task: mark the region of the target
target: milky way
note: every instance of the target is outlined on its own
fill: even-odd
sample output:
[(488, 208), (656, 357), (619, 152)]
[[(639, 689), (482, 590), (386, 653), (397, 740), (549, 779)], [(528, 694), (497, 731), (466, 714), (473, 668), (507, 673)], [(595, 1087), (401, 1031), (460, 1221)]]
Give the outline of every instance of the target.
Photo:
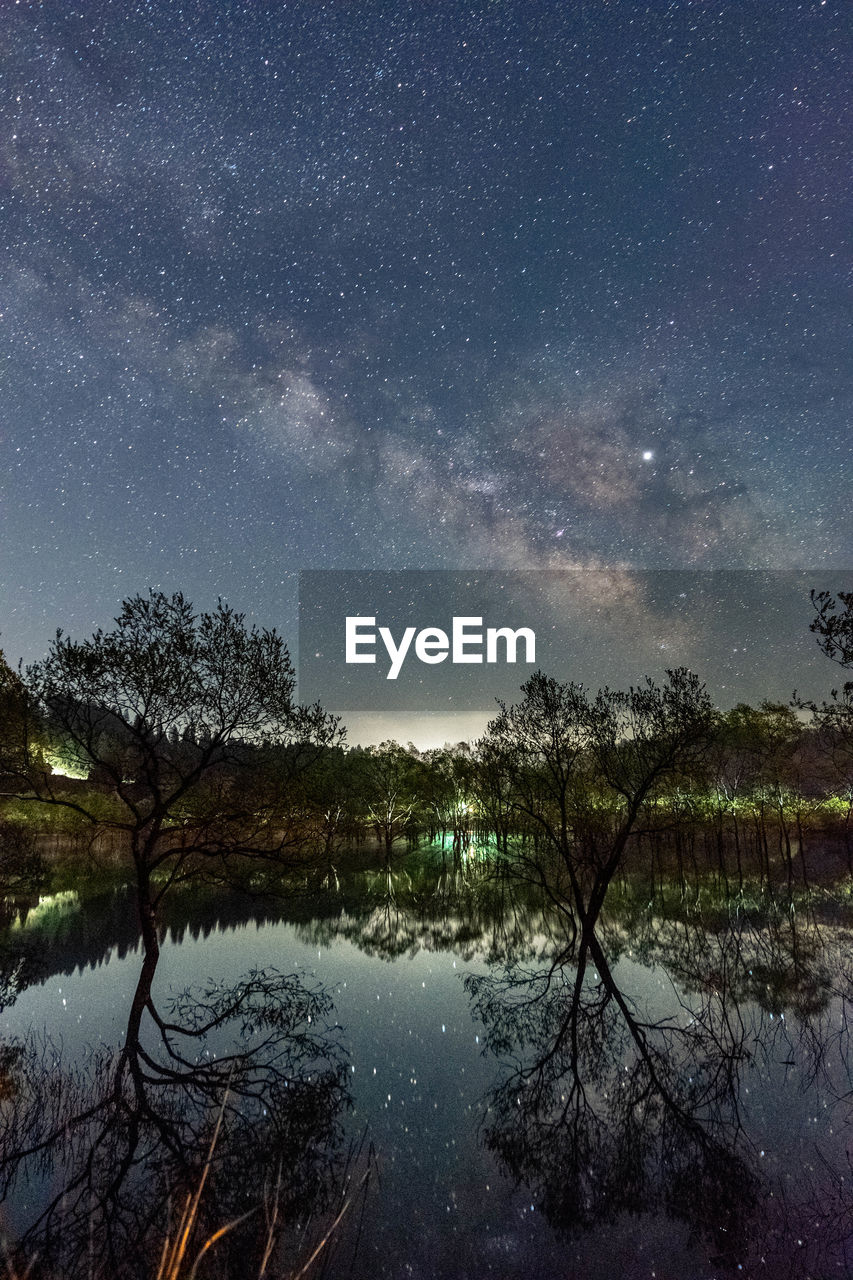
[(152, 585), (181, 590), (202, 607), (220, 595), (292, 637), (299, 569), (433, 567), (835, 568), (851, 565), (849, 224), (849, 31), (842, 4), (434, 3), (134, 4), (25, 2), (4, 9), (0, 300), (4, 367), (1, 449), (4, 512), (0, 642), (12, 660), (37, 656), (58, 624), (75, 633), (108, 622), (122, 596)]

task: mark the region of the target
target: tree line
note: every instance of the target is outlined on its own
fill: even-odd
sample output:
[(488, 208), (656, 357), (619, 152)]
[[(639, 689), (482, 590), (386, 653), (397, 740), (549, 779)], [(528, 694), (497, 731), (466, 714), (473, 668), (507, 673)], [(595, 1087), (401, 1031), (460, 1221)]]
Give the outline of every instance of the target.
[[(285, 870), (334, 866), (369, 842), (390, 856), (404, 843), (439, 842), (451, 857), (492, 857), (571, 905), (577, 924), (596, 914), (613, 878), (629, 871), (685, 892), (708, 876), (728, 892), (750, 883), (810, 887), (810, 881), (853, 869), (853, 682), (822, 703), (768, 703), (717, 712), (698, 676), (682, 668), (659, 683), (647, 680), (628, 690), (589, 690), (537, 672), (524, 684), (514, 705), (500, 705), (481, 740), (424, 752), (395, 742), (348, 748), (342, 724), (320, 706), (300, 706), (290, 654), (278, 632), (248, 626), (243, 616), (221, 602), (212, 612), (196, 614), (184, 596), (152, 592), (126, 599), (112, 629), (78, 642), (58, 632), (46, 658), (20, 674), (0, 665), (0, 876), (7, 891), (25, 880), (38, 833), (51, 830), (95, 852), (113, 850), (132, 867), (149, 946), (154, 946), (156, 906), (170, 885), (198, 874), (260, 882)], [(853, 665), (853, 594), (815, 594), (813, 630), (824, 653), (846, 669)]]

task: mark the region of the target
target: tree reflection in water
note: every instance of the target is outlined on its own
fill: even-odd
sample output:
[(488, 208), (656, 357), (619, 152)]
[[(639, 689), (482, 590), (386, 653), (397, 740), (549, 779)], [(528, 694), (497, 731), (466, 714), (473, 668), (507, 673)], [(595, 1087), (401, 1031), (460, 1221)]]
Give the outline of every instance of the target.
[(65, 1069), (61, 1051), (47, 1038), (9, 1046), (0, 1103), (0, 1175), (4, 1199), (14, 1184), (28, 1183), (38, 1206), (29, 1222), (20, 1224), (16, 1254), (22, 1270), (36, 1258), (31, 1275), (154, 1276), (165, 1236), (210, 1162), (197, 1218), (195, 1252), (211, 1233), (246, 1214), (244, 1223), (224, 1236), (206, 1262), (205, 1275), (259, 1276), (266, 1246), (332, 1206), (349, 1177), (341, 1120), (349, 1102), (345, 1055), (330, 1024), (332, 1000), (322, 989), (309, 990), (298, 977), (268, 970), (252, 972), (234, 986), (214, 985), (184, 992), (161, 1013), (151, 994), (158, 956), (146, 953), (132, 1002), (123, 1048), (96, 1050), (84, 1068)]
[(517, 968), (500, 977), (468, 977), (468, 983), (491, 1050), (502, 1057), (515, 1056), (515, 1064), (489, 1097), (483, 1137), (514, 1178), (525, 1183), (554, 1227), (576, 1233), (623, 1211), (646, 1212), (661, 1207), (713, 1236), (717, 1250), (728, 1253), (740, 1246), (755, 1203), (758, 1182), (736, 1147), (740, 1129), (738, 1062), (747, 1054), (745, 1028), (729, 1021), (721, 1004), (710, 999), (697, 1017), (646, 1019), (621, 992), (608, 967), (599, 960), (594, 974), (567, 973), (564, 965), (537, 972)]
[[(848, 1274), (853, 1232), (846, 1130), (853, 1087), (850, 1046), (853, 970), (846, 912), (816, 900), (808, 913), (719, 903), (673, 912), (615, 887), (594, 919), (575, 921), (518, 876), (501, 877), (494, 866), (435, 857), (383, 865), (287, 902), (293, 936), (323, 953), (343, 941), (384, 962), (381, 987), (411, 993), (404, 956), (426, 953), (439, 981), (428, 984), (454, 1013), (445, 977), (460, 963), (490, 972), (468, 975), (469, 996), (493, 1060), (474, 1081), (465, 1029), (445, 1040), (431, 990), (387, 1022), (355, 980), (341, 985), (354, 1064), (368, 1043), (381, 1080), (414, 1031), (430, 1062), (396, 1119), (376, 1081), (359, 1071), (357, 1106), (380, 1147), (387, 1178), (365, 1217), (357, 1274), (393, 1273), (395, 1261), (444, 1277), (485, 1274), (506, 1244), (494, 1274), (645, 1275), (658, 1260), (658, 1274), (813, 1276)], [(252, 1217), (205, 1257), (204, 1275), (257, 1276), (268, 1204), (281, 1168), (280, 1221), (332, 1223), (348, 1176), (342, 1117), (349, 1102), (345, 1061), (326, 994), (266, 969), (233, 986), (194, 990), (165, 1010), (152, 998), (153, 958), (145, 958), (122, 1050), (95, 1053), (85, 1076), (68, 1070), (49, 1044), (13, 1041), (0, 1056), (0, 1175), (15, 1212), (28, 1194), (31, 1214), (19, 1259), (39, 1253), (45, 1275), (90, 1274), (97, 1276), (153, 1276), (168, 1223), (179, 1216), (185, 1191), (195, 1188), (229, 1079), (223, 1132), (204, 1194), (198, 1238), (252, 1209)], [(467, 1125), (487, 1089), (480, 1137), (513, 1180), (530, 1190), (537, 1214), (494, 1218), (524, 1197), (485, 1201), (481, 1186), (498, 1181)], [(305, 1238), (285, 1237), (268, 1275), (294, 1275), (312, 1250)], [(346, 1273), (360, 1209), (354, 1204), (326, 1274)], [(459, 1167), (466, 1169), (465, 1215), (447, 1219), (442, 1180), (456, 1187)], [(193, 899), (187, 917), (217, 929), (231, 918)], [(69, 944), (62, 957), (66, 973), (89, 954)], [(43, 976), (34, 958), (10, 991)], [(424, 1199), (420, 1214), (407, 1215), (413, 1185)], [(458, 1107), (444, 1104), (449, 1080), (458, 1080)], [(542, 1217), (571, 1242), (551, 1237)], [(551, 1266), (565, 1251), (566, 1271)]]
[(367, 955), (391, 962), (405, 955), (415, 956), (421, 950), (437, 953), (449, 950), (466, 962), (484, 955), (492, 959), (527, 958), (538, 953), (551, 934), (553, 922), (530, 887), (516, 879), (496, 874), (492, 865), (440, 850), (437, 863), (414, 859), (407, 862), (385, 858), (379, 868), (360, 877), (358, 892), (344, 904), (331, 894), (318, 892), (317, 903), (324, 903), (328, 913), (299, 924), (299, 937), (315, 948), (328, 948), (344, 938)]
[[(710, 1263), (732, 1274), (772, 1273), (784, 1277), (848, 1273), (853, 1222), (849, 1191), (851, 1166), (815, 1129), (798, 1159), (796, 1143), (787, 1151), (784, 1115), (790, 1094), (810, 1094), (815, 1111), (839, 1106), (845, 1118), (853, 1090), (849, 1045), (853, 968), (843, 960), (846, 935), (829, 936), (813, 921), (801, 925), (793, 918), (755, 924), (735, 920), (716, 928), (646, 918), (645, 924), (596, 920), (598, 933), (588, 928), (546, 965), (509, 964), (465, 980), (488, 1050), (503, 1062), (502, 1078), (488, 1093), (481, 1137), (514, 1181), (525, 1186), (555, 1229), (572, 1237), (597, 1229), (627, 1213), (657, 1216), (662, 1231), (666, 1221), (682, 1220), (693, 1239), (703, 1239)], [(762, 1127), (782, 1158), (765, 1167), (752, 1135), (762, 1095), (779, 1113)], [(607, 959), (626, 948), (628, 937), (635, 962), (629, 972)], [(667, 970), (663, 982), (649, 981), (649, 964)]]

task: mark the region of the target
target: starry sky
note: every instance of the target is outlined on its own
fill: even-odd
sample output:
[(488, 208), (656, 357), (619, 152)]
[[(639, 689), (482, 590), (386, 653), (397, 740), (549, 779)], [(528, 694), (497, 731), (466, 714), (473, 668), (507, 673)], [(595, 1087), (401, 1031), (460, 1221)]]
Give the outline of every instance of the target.
[(219, 595), (296, 644), (297, 574), (304, 569), (843, 569), (851, 566), (850, 67), (849, 8), (832, 0), (676, 0), (645, 4), (619, 0), (347, 0), (281, 2), (4, 0), (0, 62), (4, 106), (0, 136), (0, 484), (2, 488), (0, 643), (11, 661), (39, 657), (58, 625), (75, 635), (109, 623), (122, 597), (155, 585), (209, 608)]

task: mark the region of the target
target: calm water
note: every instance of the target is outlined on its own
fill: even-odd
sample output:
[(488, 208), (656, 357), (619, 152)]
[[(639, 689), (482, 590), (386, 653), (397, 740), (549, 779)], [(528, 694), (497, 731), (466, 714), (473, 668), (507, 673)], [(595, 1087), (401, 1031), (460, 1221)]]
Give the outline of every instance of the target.
[[(286, 1237), (276, 1275), (296, 1272), (345, 1203), (347, 1211), (309, 1274), (405, 1277), (847, 1275), (853, 1268), (849, 1014), (851, 953), (845, 924), (796, 918), (684, 924), (615, 901), (597, 930), (601, 964), (593, 957), (580, 982), (566, 927), (522, 888), (497, 884), (467, 860), (455, 867), (435, 851), (264, 907), (198, 892), (175, 894), (166, 907), (160, 961), (146, 973), (127, 894), (82, 903), (72, 895), (45, 902), (5, 930), (2, 945), (4, 1007), (0, 1145), (8, 1228), (57, 1271), (85, 1275), (85, 1258), (134, 1274), (133, 1262), (163, 1236), (168, 1189), (195, 1178), (228, 1081), (230, 1092), (204, 1201), (211, 1229), (245, 1211), (277, 1185), (282, 1212), (301, 1225)], [(234, 1275), (258, 1274), (252, 1242), (262, 1235), (256, 1214), (220, 1248)]]

